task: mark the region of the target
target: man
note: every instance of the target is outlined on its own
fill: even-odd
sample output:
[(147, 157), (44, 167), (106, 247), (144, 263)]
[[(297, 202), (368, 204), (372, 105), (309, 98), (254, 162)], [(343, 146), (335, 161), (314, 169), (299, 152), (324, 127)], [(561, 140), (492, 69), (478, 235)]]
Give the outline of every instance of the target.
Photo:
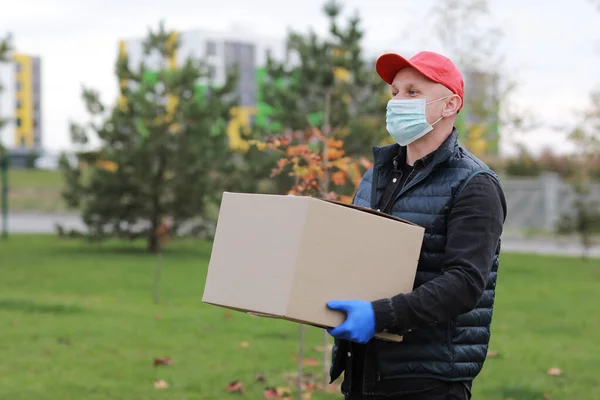
[[(470, 399), (471, 383), (481, 370), (486, 357), (489, 342), (502, 228), (506, 213), (505, 199), (497, 177), (485, 164), (458, 144), (455, 120), (463, 105), (464, 85), (461, 73), (447, 57), (431, 52), (422, 52), (408, 60), (396, 54), (385, 54), (378, 59), (376, 69), (381, 78), (391, 86), (392, 98), (387, 105), (386, 127), (397, 144), (374, 148), (374, 166), (366, 172), (355, 195), (354, 204), (379, 210), (413, 222), (426, 229), (413, 291), (377, 301), (341, 300), (329, 302), (327, 307), (347, 313), (345, 322), (328, 331), (336, 339), (332, 355), (331, 380), (335, 380), (344, 372), (342, 391), (348, 399)], [(403, 335), (402, 343), (372, 339), (376, 332), (388, 332)]]

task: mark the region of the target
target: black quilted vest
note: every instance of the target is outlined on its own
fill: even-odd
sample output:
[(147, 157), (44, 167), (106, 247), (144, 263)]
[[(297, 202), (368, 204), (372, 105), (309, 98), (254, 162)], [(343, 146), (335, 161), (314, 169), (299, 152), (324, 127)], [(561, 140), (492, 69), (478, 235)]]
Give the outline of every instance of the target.
[[(487, 286), (476, 308), (469, 312), (431, 326), (404, 333), (404, 342), (398, 343), (373, 339), (366, 345), (366, 360), (362, 391), (366, 394), (391, 394), (394, 390), (394, 379), (415, 377), (435, 378), (448, 381), (473, 380), (482, 369), (489, 343), (500, 247), (499, 242)], [(395, 201), (389, 213), (415, 223), (426, 229), (415, 281), (415, 288), (441, 274), (446, 240), (446, 219), (456, 196), (475, 174), (484, 173), (497, 177), (485, 164), (458, 144), (456, 129), (435, 152), (432, 161), (419, 171), (405, 187)], [(366, 172), (355, 195), (354, 204), (375, 209), (391, 177), (393, 157), (398, 154), (399, 146), (395, 144), (374, 148), (374, 167)], [(346, 393), (351, 380), (351, 365), (352, 343), (336, 339), (332, 354), (331, 381), (335, 380), (346, 370), (345, 379), (342, 389)]]

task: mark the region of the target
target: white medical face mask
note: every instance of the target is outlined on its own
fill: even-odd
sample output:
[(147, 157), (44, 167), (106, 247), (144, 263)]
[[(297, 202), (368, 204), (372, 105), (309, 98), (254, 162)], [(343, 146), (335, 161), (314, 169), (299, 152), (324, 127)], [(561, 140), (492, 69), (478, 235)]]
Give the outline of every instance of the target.
[(443, 116), (432, 124), (428, 123), (426, 117), (426, 106), (433, 103), (446, 99), (451, 95), (427, 103), (425, 99), (391, 100), (388, 102), (386, 116), (386, 127), (389, 133), (401, 146), (405, 146), (413, 142), (422, 137), (431, 131), (436, 123), (443, 119)]

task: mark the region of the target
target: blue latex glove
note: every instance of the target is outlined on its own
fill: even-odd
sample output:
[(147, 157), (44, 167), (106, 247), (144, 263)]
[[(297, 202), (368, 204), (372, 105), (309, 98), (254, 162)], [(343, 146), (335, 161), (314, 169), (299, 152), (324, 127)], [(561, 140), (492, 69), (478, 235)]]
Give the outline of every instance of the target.
[(328, 328), (327, 330), (330, 335), (339, 339), (343, 339), (364, 344), (368, 342), (375, 334), (375, 317), (373, 308), (370, 302), (359, 300), (349, 300), (347, 301), (331, 301), (326, 304), (330, 309), (342, 311), (346, 313), (346, 318), (344, 322), (335, 328)]

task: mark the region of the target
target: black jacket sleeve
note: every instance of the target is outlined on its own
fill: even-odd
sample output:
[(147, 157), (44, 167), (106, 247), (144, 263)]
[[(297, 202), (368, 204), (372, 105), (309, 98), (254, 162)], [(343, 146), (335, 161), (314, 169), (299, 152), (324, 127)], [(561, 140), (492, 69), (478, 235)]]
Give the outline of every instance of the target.
[(451, 319), (455, 316), (472, 310), (480, 300), (486, 286), (506, 214), (506, 204), (502, 188), (493, 177), (484, 172), (475, 176), (466, 184), (449, 213), (447, 225), (447, 238), (443, 268), (444, 273), (418, 287), (410, 293), (397, 295), (389, 299), (380, 299), (372, 303), (375, 313), (376, 332), (387, 331), (401, 334), (422, 327)]

